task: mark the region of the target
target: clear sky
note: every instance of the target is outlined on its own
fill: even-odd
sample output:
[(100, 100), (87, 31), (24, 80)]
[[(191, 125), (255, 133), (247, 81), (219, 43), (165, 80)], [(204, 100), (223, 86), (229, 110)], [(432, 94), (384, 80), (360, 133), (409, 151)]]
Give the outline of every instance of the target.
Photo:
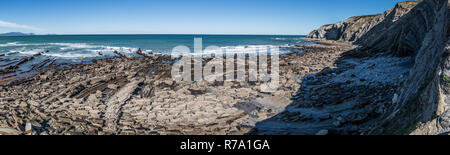
[(380, 13), (395, 6), (396, 3), (403, 0), (0, 0), (0, 33), (13, 31), (28, 32), (43, 34), (152, 34), (274, 34), (307, 34), (312, 30), (324, 24), (334, 23), (352, 16)]

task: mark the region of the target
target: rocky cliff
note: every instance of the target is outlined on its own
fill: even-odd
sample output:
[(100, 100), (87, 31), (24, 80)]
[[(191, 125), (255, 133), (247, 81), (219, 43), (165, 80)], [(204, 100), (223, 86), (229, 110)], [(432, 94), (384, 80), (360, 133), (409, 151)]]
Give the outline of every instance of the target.
[(449, 21), (448, 15), (449, 11), (448, 4), (449, 0), (425, 0), (409, 13), (391, 26), (386, 32), (379, 35), (373, 39), (362, 44), (362, 50), (373, 52), (382, 52), (396, 56), (412, 56), (414, 59), (414, 65), (409, 72), (409, 74), (401, 88), (397, 90), (399, 95), (393, 102), (385, 116), (383, 123), (378, 129), (382, 128), (383, 133), (400, 133), (397, 131), (404, 131), (404, 133), (421, 134), (447, 134), (450, 130), (450, 111), (449, 107), (450, 103), (448, 99), (449, 89), (449, 37), (448, 33)]
[(396, 91), (392, 100), (392, 104), (387, 106), (384, 113), (372, 125), (368, 134), (447, 134), (450, 130), (450, 102), (448, 98), (449, 90), (449, 59), (449, 50), (450, 46), (448, 31), (449, 26), (448, 9), (449, 0), (427, 0), (420, 2), (400, 2), (394, 9), (386, 11), (384, 14), (351, 18), (336, 24), (323, 26), (318, 30), (313, 31), (308, 37), (313, 38), (349, 41), (360, 46), (355, 50), (351, 54), (367, 57), (377, 57), (381, 56), (406, 57), (413, 59), (412, 66), (407, 75), (403, 78), (400, 86)]
[(359, 16), (351, 17), (344, 21), (339, 22), (334, 24), (325, 25), (316, 30), (312, 31), (307, 37), (307, 38), (332, 40), (351, 41), (351, 42), (356, 41), (365, 36), (370, 32), (371, 35), (384, 30), (389, 27), (392, 23), (396, 21), (402, 16), (408, 13), (412, 8), (419, 3), (415, 1), (407, 1), (405, 2), (401, 2), (396, 5), (395, 8), (388, 10), (384, 13), (373, 15)]
[(316, 74), (310, 75), (302, 81), (301, 88), (292, 99), (293, 103), (282, 113), (268, 120), (258, 123), (251, 134), (339, 134), (350, 135), (371, 134), (375, 135), (384, 134), (416, 134), (437, 135), (450, 133), (450, 87), (450, 64), (449, 15), (449, 0), (426, 0), (419, 2), (402, 2), (397, 4), (395, 8), (387, 11), (383, 14), (370, 16), (353, 17), (337, 24), (323, 26), (318, 30), (313, 31), (308, 37), (319, 39), (337, 40), (358, 45), (353, 49), (342, 53), (339, 59), (334, 61), (336, 67), (324, 69)]

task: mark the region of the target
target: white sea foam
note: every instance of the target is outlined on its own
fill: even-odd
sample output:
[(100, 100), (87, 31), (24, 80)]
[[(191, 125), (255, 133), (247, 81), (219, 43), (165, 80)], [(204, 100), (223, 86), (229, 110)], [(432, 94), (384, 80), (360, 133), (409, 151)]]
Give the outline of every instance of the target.
[[(126, 54), (135, 53), (139, 48), (128, 47), (110, 46), (106, 46), (96, 45), (85, 43), (48, 43), (46, 44), (42, 44), (40, 45), (52, 46), (56, 48), (60, 49), (60, 51), (50, 50), (50, 53), (42, 53), (49, 48), (27, 49), (24, 47), (20, 49), (10, 50), (9, 54), (10, 53), (19, 53), (25, 55), (32, 55), (40, 53), (45, 56), (61, 58), (79, 58), (100, 57), (99, 53), (107, 55), (114, 55), (114, 51), (122, 52)], [(271, 49), (289, 46), (290, 45), (283, 45), (279, 46), (275, 45), (241, 45), (239, 46), (228, 46), (213, 48), (209, 48), (203, 49), (202, 53), (186, 53), (181, 55), (206, 56), (210, 56), (213, 54), (234, 53), (236, 54), (241, 53), (248, 53), (265, 52), (269, 49)], [(148, 53), (151, 51), (155, 54), (165, 54), (169, 55), (171, 53), (164, 52), (160, 53), (149, 50), (142, 50)], [(12, 46), (29, 45), (31, 44), (20, 44), (16, 42), (6, 44)], [(284, 53), (281, 50), (280, 53)], [(49, 47), (50, 49), (53, 47)]]
[(43, 44), (23, 44), (16, 42), (9, 42), (11, 43), (1, 44), (0, 43), (0, 47), (13, 47), (28, 46), (36, 46), (45, 45)]
[[(79, 58), (92, 57), (96, 57), (100, 56), (99, 53), (106, 54), (112, 54), (113, 51), (117, 51), (127, 53), (132, 53), (137, 52), (138, 48), (127, 47), (107, 46), (103, 46), (95, 45), (84, 43), (49, 43), (49, 45), (58, 46), (60, 47), (58, 48), (64, 51), (64, 52), (53, 53), (45, 54), (44, 55), (48, 56), (64, 58), (74, 58), (81, 57)], [(92, 52), (88, 54), (84, 53), (78, 53), (76, 52), (82, 50), (80, 51)], [(73, 50), (78, 50), (75, 52), (66, 52)]]
[[(114, 54), (111, 52), (117, 51), (127, 53), (132, 53), (137, 52), (138, 48), (127, 47), (107, 46), (101, 46), (84, 43), (51, 43), (48, 45), (59, 46), (63, 46), (58, 48), (64, 51), (53, 53), (48, 53), (43, 55), (48, 56), (64, 58), (81, 58), (96, 57), (100, 57), (99, 53), (106, 54)], [(79, 53), (80, 49), (81, 51), (90, 52), (88, 53)], [(74, 52), (66, 52), (71, 50), (78, 50)]]
[(129, 53), (133, 53), (137, 51), (138, 49), (139, 48), (126, 47), (108, 46), (103, 46), (95, 45), (84, 43), (49, 43), (49, 45), (57, 46), (61, 46), (62, 47), (58, 47), (62, 50), (73, 50), (86, 49), (86, 51), (97, 52), (111, 52), (116, 51)]
[(0, 47), (4, 47), (17, 46), (17, 42), (9, 42), (11, 43), (1, 44), (0, 43)]
[(217, 49), (207, 49), (203, 51), (203, 54), (208, 54), (225, 53), (223, 52), (230, 53), (255, 53), (265, 51), (263, 50), (267, 51), (267, 49), (271, 49), (276, 48), (279, 46), (267, 45), (250, 45), (246, 46), (231, 46), (221, 47)]
[(32, 50), (19, 51), (20, 54), (27, 55), (33, 55), (46, 51), (43, 49), (30, 49)]
[(271, 38), (274, 40), (296, 40), (296, 38)]
[(12, 54), (28, 55), (33, 55), (46, 51), (43, 49), (28, 49), (22, 48), (20, 49), (11, 50), (5, 54), (9, 55)]
[(84, 58), (97, 57), (99, 56), (95, 53), (77, 53), (69, 52), (67, 53), (47, 53), (43, 54), (43, 55), (51, 57), (68, 58)]
[(95, 46), (84, 43), (50, 43), (47, 45), (59, 46), (63, 46), (59, 49), (63, 50), (78, 49), (85, 49), (94, 48), (98, 48), (98, 46)]
[(123, 47), (107, 46), (100, 46), (100, 48), (92, 49), (90, 49), (86, 50), (91, 52), (105, 54), (109, 55), (107, 54), (113, 54), (114, 56), (114, 53), (112, 52), (116, 51), (124, 53), (135, 53), (138, 49), (139, 48)]
[(174, 56), (185, 55), (196, 56), (194, 57), (203, 56), (210, 57), (213, 53), (214, 55), (218, 54), (226, 54), (224, 53), (233, 54), (241, 54), (260, 53), (266, 53), (269, 51), (273, 51), (273, 50), (278, 48), (279, 50), (279, 54), (286, 52), (281, 48), (285, 46), (267, 45), (247, 45), (245, 46), (230, 46), (211, 48), (203, 49), (202, 53), (182, 53), (176, 52), (172, 55)]
[(100, 49), (92, 50), (90, 51), (101, 52), (111, 52), (116, 51), (128, 53), (133, 53), (137, 51), (139, 49), (137, 48), (128, 47), (124, 47), (108, 46), (101, 46)]

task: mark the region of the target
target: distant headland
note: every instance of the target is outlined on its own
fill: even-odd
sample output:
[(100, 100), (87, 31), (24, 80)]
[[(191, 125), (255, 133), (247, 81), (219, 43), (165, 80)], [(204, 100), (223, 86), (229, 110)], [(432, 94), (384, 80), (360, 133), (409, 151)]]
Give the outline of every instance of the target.
[(32, 36), (36, 34), (32, 33), (29, 33), (15, 32), (10, 32), (6, 33), (0, 33), (0, 36)]

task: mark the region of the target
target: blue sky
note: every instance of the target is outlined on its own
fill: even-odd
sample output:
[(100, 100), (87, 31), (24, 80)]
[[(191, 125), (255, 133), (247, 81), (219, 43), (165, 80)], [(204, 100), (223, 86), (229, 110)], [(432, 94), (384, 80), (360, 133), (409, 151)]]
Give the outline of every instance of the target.
[(28, 32), (43, 34), (139, 34), (220, 34), (306, 34), (312, 30), (324, 24), (334, 23), (352, 16), (380, 13), (392, 7), (401, 0), (0, 0), (0, 33), (13, 31)]

